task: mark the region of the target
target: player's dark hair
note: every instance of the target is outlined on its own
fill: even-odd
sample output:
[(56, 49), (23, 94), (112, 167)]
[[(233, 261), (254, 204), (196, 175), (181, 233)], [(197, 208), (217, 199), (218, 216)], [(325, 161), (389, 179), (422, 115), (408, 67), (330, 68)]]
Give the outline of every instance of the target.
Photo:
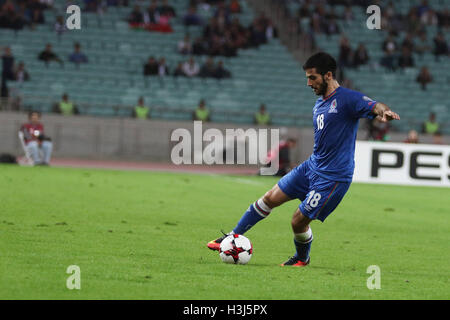
[(31, 110), (30, 112), (29, 110), (28, 117), (28, 118), (32, 118), (30, 117), (34, 114), (36, 114), (40, 117), (41, 117), (41, 113), (40, 112), (35, 110)]
[(333, 77), (337, 76), (336, 75), (337, 65), (336, 61), (332, 56), (327, 53), (323, 52), (320, 52), (313, 55), (309, 58), (308, 59), (303, 66), (303, 70), (312, 69), (310, 68), (315, 68), (317, 72), (323, 76), (324, 75), (328, 72), (332, 72)]

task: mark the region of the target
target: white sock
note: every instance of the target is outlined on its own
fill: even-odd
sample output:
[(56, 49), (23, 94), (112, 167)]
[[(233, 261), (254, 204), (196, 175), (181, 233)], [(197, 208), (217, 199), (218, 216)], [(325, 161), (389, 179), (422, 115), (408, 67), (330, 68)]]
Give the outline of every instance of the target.
[(313, 240), (313, 236), (311, 228), (309, 228), (306, 232), (302, 233), (294, 234), (294, 239), (300, 243), (305, 244), (310, 242)]
[(266, 205), (262, 198), (258, 199), (253, 205), (254, 208), (258, 214), (264, 218), (265, 218), (269, 215), (272, 210), (269, 206)]

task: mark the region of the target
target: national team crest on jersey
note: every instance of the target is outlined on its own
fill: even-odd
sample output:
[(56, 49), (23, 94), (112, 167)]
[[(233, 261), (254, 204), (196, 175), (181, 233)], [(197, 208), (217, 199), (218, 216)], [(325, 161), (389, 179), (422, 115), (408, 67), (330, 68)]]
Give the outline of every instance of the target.
[(337, 101), (335, 98), (332, 102), (329, 110), (328, 113), (338, 113), (337, 108)]

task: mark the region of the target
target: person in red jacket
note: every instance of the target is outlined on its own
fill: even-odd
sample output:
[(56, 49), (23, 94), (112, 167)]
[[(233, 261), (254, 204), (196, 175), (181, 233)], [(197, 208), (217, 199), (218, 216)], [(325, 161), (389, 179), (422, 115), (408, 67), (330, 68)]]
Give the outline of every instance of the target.
[(41, 116), (39, 112), (35, 111), (31, 111), (29, 114), (29, 122), (22, 125), (20, 129), (24, 135), (25, 144), (32, 158), (35, 165), (49, 165), (52, 151), (53, 147), (52, 143), (50, 139), (44, 135), (44, 127), (40, 121)]
[(266, 162), (268, 162), (267, 166), (270, 167), (272, 161), (278, 156), (279, 165), (279, 169), (275, 176), (283, 176), (287, 174), (293, 167), (291, 163), (290, 154), (290, 149), (293, 149), (296, 145), (297, 141), (293, 138), (289, 138), (285, 141), (280, 141), (279, 146), (275, 149), (269, 151)]

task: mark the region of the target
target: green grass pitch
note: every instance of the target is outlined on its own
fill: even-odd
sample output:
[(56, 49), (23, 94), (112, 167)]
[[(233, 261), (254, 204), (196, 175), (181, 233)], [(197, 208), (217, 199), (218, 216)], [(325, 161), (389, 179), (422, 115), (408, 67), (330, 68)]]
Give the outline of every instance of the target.
[[(290, 219), (299, 201), (292, 201), (273, 211), (270, 216), (247, 233), (254, 246), (254, 253), (249, 265), (227, 265), (221, 262), (218, 254), (207, 249), (206, 243), (220, 235), (220, 229), (231, 230), (249, 205), (277, 182), (275, 178), (159, 173), (126, 171), (23, 167), (2, 165), (0, 171), (0, 299), (296, 299), (450, 299), (449, 272), (450, 196), (447, 188), (409, 187), (353, 184), (340, 206), (324, 223), (314, 222), (312, 226), (315, 238), (311, 253), (311, 265), (305, 268), (279, 267), (294, 251)], [(68, 290), (66, 268), (75, 264), (81, 269), (81, 290)], [(366, 285), (369, 265), (378, 265), (381, 270), (381, 290), (369, 290)]]

